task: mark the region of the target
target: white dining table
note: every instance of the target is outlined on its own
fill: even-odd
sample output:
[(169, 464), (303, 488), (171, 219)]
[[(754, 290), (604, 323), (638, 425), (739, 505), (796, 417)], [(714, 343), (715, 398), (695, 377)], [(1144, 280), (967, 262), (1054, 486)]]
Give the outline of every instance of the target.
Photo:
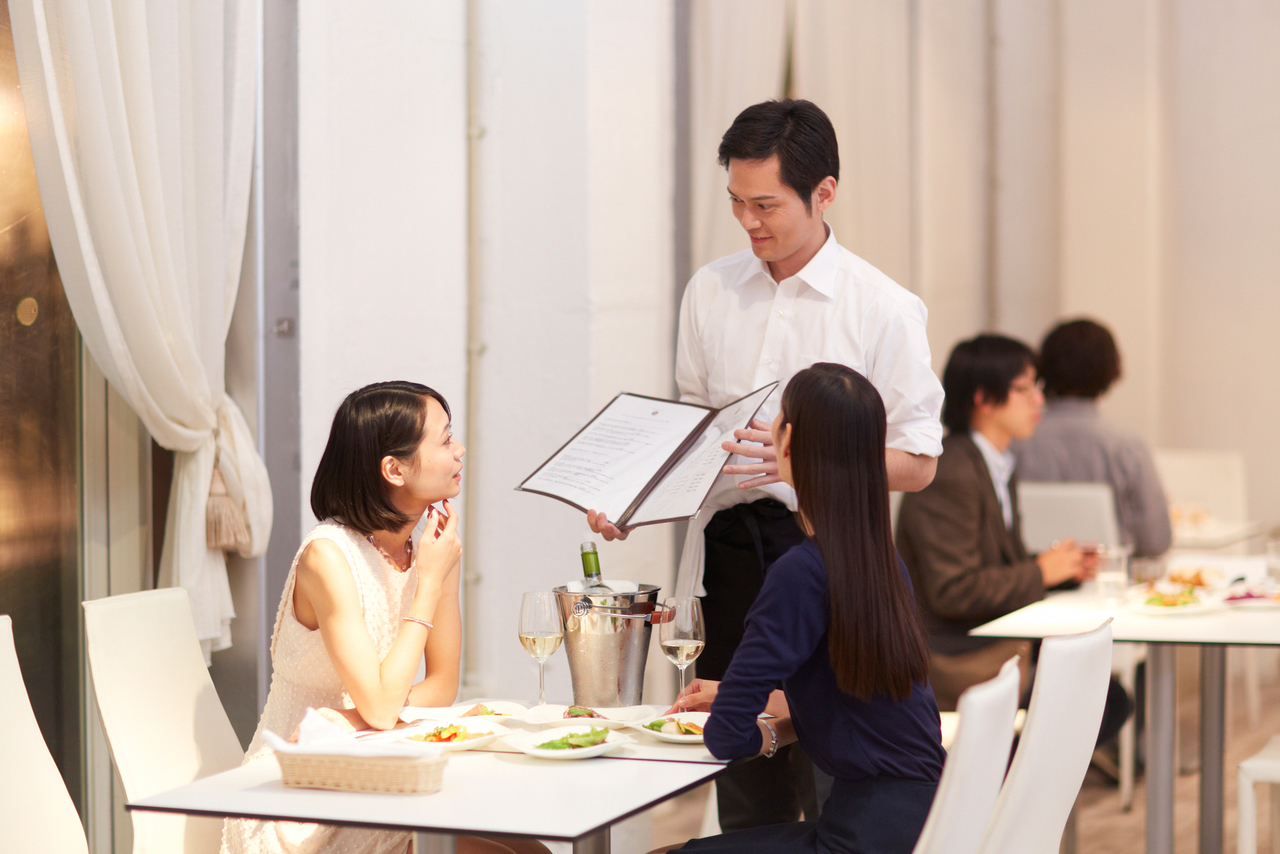
[(370, 794), (285, 787), (276, 761), (271, 757), (127, 804), (128, 809), (206, 816), (285, 820), (411, 831), (417, 835), (417, 854), (453, 854), (457, 836), (518, 837), (571, 842), (575, 854), (609, 854), (611, 826), (716, 777), (727, 763), (714, 759), (701, 744), (684, 745), (661, 742), (654, 737), (627, 728), (635, 741), (608, 755), (580, 760), (550, 760), (531, 757), (496, 742), (488, 749), (450, 752), (440, 792), (421, 795)]
[(1173, 814), (1175, 763), (1175, 645), (1194, 644), (1201, 648), (1201, 757), (1199, 851), (1203, 854), (1221, 854), (1223, 846), (1223, 786), (1225, 722), (1226, 647), (1231, 646), (1280, 646), (1280, 611), (1222, 606), (1197, 613), (1139, 614), (1123, 605), (1108, 607), (1099, 600), (1091, 582), (1076, 590), (1054, 593), (1044, 599), (974, 629), (970, 634), (978, 636), (1033, 639), (1089, 631), (1111, 617), (1114, 642), (1147, 642), (1146, 854), (1171, 854), (1173, 850)]

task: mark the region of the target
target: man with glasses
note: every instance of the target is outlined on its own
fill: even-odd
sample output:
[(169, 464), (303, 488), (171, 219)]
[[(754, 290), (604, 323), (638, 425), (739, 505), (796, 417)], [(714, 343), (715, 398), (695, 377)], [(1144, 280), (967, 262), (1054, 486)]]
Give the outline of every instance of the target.
[(1024, 693), (1030, 682), (1031, 649), (1027, 641), (969, 637), (968, 630), (1043, 598), (1046, 590), (1063, 583), (1083, 580), (1093, 568), (1070, 539), (1037, 556), (1028, 555), (1020, 534), (1012, 441), (1032, 436), (1040, 419), (1044, 398), (1033, 351), (1023, 343), (1003, 336), (984, 334), (956, 345), (945, 368), (943, 422), (948, 431), (933, 482), (926, 488), (903, 497), (896, 533), (896, 545), (908, 567), (926, 619), (931, 656), (930, 680), (940, 710), (954, 710), (957, 698), (968, 686), (993, 678), (1010, 655), (1020, 654)]

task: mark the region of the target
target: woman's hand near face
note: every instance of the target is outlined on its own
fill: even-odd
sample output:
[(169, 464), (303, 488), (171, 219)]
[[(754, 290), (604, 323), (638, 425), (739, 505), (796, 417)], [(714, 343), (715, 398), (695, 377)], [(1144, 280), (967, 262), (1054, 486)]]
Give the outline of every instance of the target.
[(423, 590), (424, 586), (434, 586), (438, 590), (458, 565), (462, 550), (462, 544), (457, 532), (459, 515), (447, 499), (441, 503), (448, 516), (432, 507), (429, 511), (426, 526), (415, 553), (415, 563), (419, 577), (419, 591)]

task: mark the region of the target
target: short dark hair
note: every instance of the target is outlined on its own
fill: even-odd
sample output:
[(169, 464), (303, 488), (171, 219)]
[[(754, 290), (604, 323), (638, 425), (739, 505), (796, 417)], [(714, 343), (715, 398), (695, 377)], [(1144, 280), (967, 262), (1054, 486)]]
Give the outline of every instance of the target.
[(1111, 333), (1105, 326), (1088, 319), (1078, 319), (1061, 323), (1048, 333), (1041, 346), (1039, 375), (1044, 379), (1047, 395), (1098, 398), (1121, 376), (1121, 363), (1119, 351)]
[(1029, 367), (1037, 368), (1035, 353), (1023, 342), (1005, 336), (993, 334), (982, 334), (956, 344), (950, 355), (942, 377), (945, 400), (943, 410), (943, 423), (952, 434), (965, 433), (971, 429), (975, 395), (980, 391), (987, 402), (997, 405), (1006, 402), (1013, 381)]
[(398, 530), (411, 520), (390, 501), (388, 484), (381, 474), (381, 460), (388, 455), (405, 461), (413, 457), (424, 436), (428, 397), (437, 400), (449, 416), (449, 406), (441, 394), (424, 385), (403, 380), (368, 385), (349, 394), (343, 401), (335, 414), (327, 444), (314, 477), (310, 497), (312, 511), (318, 519), (336, 518), (366, 536), (378, 530)]
[(799, 511), (811, 527), (826, 568), (830, 614), (828, 654), (840, 690), (865, 702), (878, 695), (900, 700), (910, 696), (913, 684), (927, 679), (928, 649), (917, 602), (904, 577), (892, 541), (885, 454), (886, 414), (880, 395), (868, 380), (848, 367), (832, 363), (818, 363), (795, 374), (785, 388), (781, 406), (784, 423), (791, 423), (791, 464)]
[(816, 105), (806, 100), (788, 100), (768, 101), (751, 106), (742, 111), (722, 137), (718, 152), (718, 163), (727, 169), (730, 160), (765, 160), (776, 155), (779, 161), (781, 181), (795, 191), (803, 201), (807, 211), (811, 211), (811, 197), (818, 184), (828, 176), (839, 181), (839, 154), (835, 131), (827, 115)]

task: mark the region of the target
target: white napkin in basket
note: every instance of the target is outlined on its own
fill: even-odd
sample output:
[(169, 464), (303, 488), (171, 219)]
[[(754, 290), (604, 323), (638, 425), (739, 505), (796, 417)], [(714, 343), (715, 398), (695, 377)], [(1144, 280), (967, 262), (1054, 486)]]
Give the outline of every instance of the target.
[(402, 756), (416, 758), (440, 756), (444, 751), (436, 745), (425, 743), (412, 743), (390, 739), (366, 741), (356, 740), (353, 736), (322, 716), (314, 708), (308, 708), (299, 727), (297, 743), (291, 743), (269, 730), (264, 730), (263, 738), (275, 752), (314, 755), (332, 755), (370, 757)]

